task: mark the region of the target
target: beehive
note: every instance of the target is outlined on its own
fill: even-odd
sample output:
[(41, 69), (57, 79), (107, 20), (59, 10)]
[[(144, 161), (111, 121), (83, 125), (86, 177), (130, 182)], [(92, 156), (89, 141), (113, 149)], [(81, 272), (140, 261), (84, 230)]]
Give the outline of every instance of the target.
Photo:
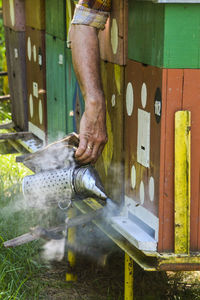
[(9, 85), (11, 97), (11, 104), (12, 118), (16, 126), (23, 130), (28, 130), (27, 117), (27, 93), (26, 74), (26, 70), (25, 47), (25, 32), (18, 32), (11, 29), (12, 28), (5, 27), (5, 33), (6, 53), (8, 72)]
[(35, 29), (26, 26), (26, 58), (27, 80), (28, 104), (28, 112), (29, 130), (32, 132), (42, 140), (45, 141), (46, 137), (47, 120), (46, 111), (46, 72), (45, 37), (45, 32)]
[(200, 68), (200, 60), (199, 53), (200, 47), (199, 43), (200, 35), (200, 29), (199, 25), (200, 21), (200, 8), (199, 4), (190, 4), (186, 3), (182, 4), (157, 4), (141, 1), (129, 1), (128, 30), (128, 57), (133, 60), (155, 66), (167, 68)]
[[(191, 250), (197, 250), (199, 246), (199, 223), (195, 221), (198, 217), (198, 211), (197, 207), (199, 202), (199, 182), (200, 166), (197, 151), (199, 140), (199, 136), (197, 128), (199, 111), (198, 103), (199, 99), (199, 80), (200, 70), (174, 69), (164, 69), (152, 66), (149, 66), (129, 60), (126, 69), (126, 87), (125, 120), (125, 203), (128, 213), (140, 223), (142, 227), (148, 229), (155, 241), (155, 248), (159, 251), (174, 251), (174, 115), (177, 110), (189, 110), (192, 114), (192, 124), (191, 128), (192, 136), (192, 142), (191, 197)], [(156, 245), (158, 241), (158, 248)]]

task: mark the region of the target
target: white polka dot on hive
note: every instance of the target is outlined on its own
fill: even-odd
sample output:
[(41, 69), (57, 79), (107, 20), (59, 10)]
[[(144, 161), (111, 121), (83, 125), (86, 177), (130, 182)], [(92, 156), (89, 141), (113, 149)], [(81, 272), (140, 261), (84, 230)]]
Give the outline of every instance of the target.
[(116, 98), (115, 94), (113, 94), (111, 100), (112, 107), (114, 107), (116, 104)]
[(115, 18), (112, 19), (111, 32), (111, 42), (113, 53), (116, 54), (118, 49), (118, 26), (117, 22)]
[(10, 12), (10, 17), (12, 26), (16, 25), (15, 24), (15, 13), (14, 4), (14, 0), (9, 0)]
[(43, 121), (43, 113), (42, 102), (40, 98), (39, 103), (39, 121), (41, 125)]
[(143, 181), (141, 181), (140, 186), (139, 195), (140, 193), (140, 202), (143, 206), (144, 202), (145, 195), (144, 190), (144, 185)]
[(33, 48), (33, 57), (35, 63), (37, 60), (37, 54), (36, 45), (34, 45)]
[(141, 99), (142, 107), (145, 108), (147, 103), (147, 87), (145, 83), (142, 84), (141, 93)]
[(152, 177), (150, 177), (149, 182), (149, 196), (151, 201), (155, 200), (154, 199), (154, 193), (155, 189), (154, 182), (154, 178)]
[(134, 189), (136, 185), (136, 169), (134, 165), (133, 165), (131, 169), (131, 187)]
[(127, 86), (126, 95), (126, 107), (128, 116), (131, 116), (133, 111), (134, 102), (134, 98), (133, 87), (131, 83), (129, 82)]
[(31, 61), (31, 56), (32, 52), (31, 47), (31, 41), (30, 37), (28, 37), (27, 44), (27, 53), (29, 61)]
[(31, 93), (29, 96), (29, 106), (30, 116), (32, 119), (34, 111), (33, 104), (33, 98)]

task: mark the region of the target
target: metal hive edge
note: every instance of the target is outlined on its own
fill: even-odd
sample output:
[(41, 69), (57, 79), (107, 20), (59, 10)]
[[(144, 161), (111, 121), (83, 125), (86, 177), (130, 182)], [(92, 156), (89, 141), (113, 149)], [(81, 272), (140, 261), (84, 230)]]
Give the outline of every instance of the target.
[[(185, 254), (166, 253), (152, 252), (142, 251), (133, 246), (131, 243), (112, 227), (109, 223), (99, 219), (92, 222), (112, 240), (115, 244), (129, 255), (140, 267), (146, 271), (179, 271), (177, 270), (185, 271), (189, 271), (200, 270), (200, 253), (190, 253), (189, 255)], [(74, 202), (74, 206), (83, 213), (87, 213), (102, 207), (95, 199), (89, 198), (81, 201)]]

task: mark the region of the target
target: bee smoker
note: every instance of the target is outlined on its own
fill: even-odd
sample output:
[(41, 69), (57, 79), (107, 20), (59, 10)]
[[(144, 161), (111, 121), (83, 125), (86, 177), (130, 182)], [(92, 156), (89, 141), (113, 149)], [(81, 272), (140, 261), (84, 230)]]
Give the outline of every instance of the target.
[(107, 196), (105, 192), (99, 176), (95, 168), (90, 165), (84, 166), (75, 165), (70, 167), (50, 170), (37, 173), (33, 175), (27, 176), (23, 179), (22, 186), (23, 193), (26, 199), (29, 199), (33, 201), (44, 200), (45, 203), (54, 202), (62, 203), (64, 201), (70, 204), (71, 200), (82, 199), (90, 197), (106, 200)]

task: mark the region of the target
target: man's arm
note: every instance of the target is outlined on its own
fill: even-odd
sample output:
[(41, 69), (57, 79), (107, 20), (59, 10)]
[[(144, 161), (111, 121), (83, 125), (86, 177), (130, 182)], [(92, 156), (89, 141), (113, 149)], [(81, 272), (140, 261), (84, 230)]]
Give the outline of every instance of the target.
[[(90, 163), (95, 163), (102, 151), (107, 141), (106, 122), (106, 110), (105, 99), (102, 87), (100, 71), (100, 56), (99, 52), (98, 29), (96, 28), (103, 28), (107, 19), (106, 14), (102, 12), (102, 19), (100, 11), (100, 18), (95, 19), (95, 14), (96, 10), (91, 9), (93, 15), (91, 19), (94, 25), (88, 24), (87, 23), (90, 18), (86, 17), (86, 24), (82, 18), (79, 22), (79, 16), (80, 10), (76, 13), (72, 22), (70, 36), (74, 69), (85, 101), (85, 110), (80, 123), (80, 143), (75, 155), (77, 160), (83, 164)], [(82, 0), (78, 3), (89, 5), (90, 0)], [(83, 7), (81, 4), (78, 9)], [(90, 13), (88, 6), (86, 8)], [(109, 10), (107, 5), (106, 9), (104, 10)], [(95, 8), (99, 8), (96, 5)], [(98, 5), (98, 0), (96, 2)]]

